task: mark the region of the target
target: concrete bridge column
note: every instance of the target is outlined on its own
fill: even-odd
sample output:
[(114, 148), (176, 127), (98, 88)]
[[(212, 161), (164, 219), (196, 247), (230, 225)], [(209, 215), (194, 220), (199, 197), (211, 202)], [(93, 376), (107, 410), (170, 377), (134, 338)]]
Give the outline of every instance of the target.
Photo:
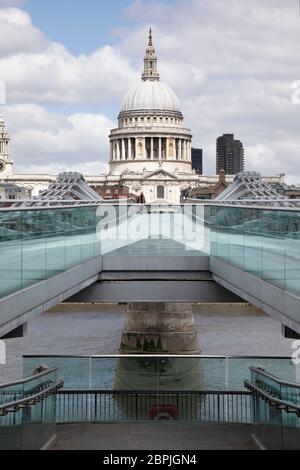
[(122, 335), (120, 352), (123, 354), (181, 354), (193, 355), (194, 354), (200, 354), (196, 329), (191, 304), (165, 303), (128, 303), (127, 316)]

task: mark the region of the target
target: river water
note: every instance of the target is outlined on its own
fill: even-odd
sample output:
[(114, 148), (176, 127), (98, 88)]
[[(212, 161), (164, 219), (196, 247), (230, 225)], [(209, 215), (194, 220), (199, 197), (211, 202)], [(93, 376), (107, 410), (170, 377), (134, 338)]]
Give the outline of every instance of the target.
[[(23, 338), (6, 340), (7, 356), (7, 364), (0, 367), (0, 383), (23, 376), (23, 355), (109, 355), (118, 354), (122, 330), (126, 314), (126, 305), (65, 305), (58, 306), (54, 309), (37, 317), (28, 323), (27, 335)], [(201, 352), (205, 355), (277, 356), (291, 357), (292, 350), (291, 346), (292, 341), (281, 337), (281, 324), (252, 307), (243, 305), (202, 305), (193, 305)]]

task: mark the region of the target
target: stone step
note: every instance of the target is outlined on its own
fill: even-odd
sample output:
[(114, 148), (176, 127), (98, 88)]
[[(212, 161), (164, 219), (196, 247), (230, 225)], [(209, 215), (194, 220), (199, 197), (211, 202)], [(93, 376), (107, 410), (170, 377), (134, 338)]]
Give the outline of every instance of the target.
[(126, 271), (122, 272), (114, 271), (107, 271), (99, 274), (99, 281), (138, 281), (140, 280), (149, 281), (153, 280), (160, 281), (172, 280), (177, 281), (195, 281), (212, 280), (212, 274), (208, 271), (163, 271), (165, 272), (157, 271)]

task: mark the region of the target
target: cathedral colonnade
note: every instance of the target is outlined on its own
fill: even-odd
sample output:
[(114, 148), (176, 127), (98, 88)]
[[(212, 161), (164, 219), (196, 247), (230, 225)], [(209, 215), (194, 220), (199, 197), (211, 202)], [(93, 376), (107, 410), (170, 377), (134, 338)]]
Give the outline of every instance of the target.
[(191, 162), (191, 139), (169, 137), (153, 136), (133, 137), (125, 137), (115, 138), (111, 140), (111, 162), (141, 160), (173, 160)]

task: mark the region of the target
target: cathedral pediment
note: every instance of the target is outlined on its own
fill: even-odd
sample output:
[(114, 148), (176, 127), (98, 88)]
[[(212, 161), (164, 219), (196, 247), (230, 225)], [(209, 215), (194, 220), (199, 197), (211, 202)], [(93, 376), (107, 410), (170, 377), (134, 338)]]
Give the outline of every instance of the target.
[(160, 169), (148, 175), (144, 178), (143, 179), (144, 181), (159, 180), (171, 180), (175, 181), (179, 178), (175, 175), (164, 170), (162, 170)]

